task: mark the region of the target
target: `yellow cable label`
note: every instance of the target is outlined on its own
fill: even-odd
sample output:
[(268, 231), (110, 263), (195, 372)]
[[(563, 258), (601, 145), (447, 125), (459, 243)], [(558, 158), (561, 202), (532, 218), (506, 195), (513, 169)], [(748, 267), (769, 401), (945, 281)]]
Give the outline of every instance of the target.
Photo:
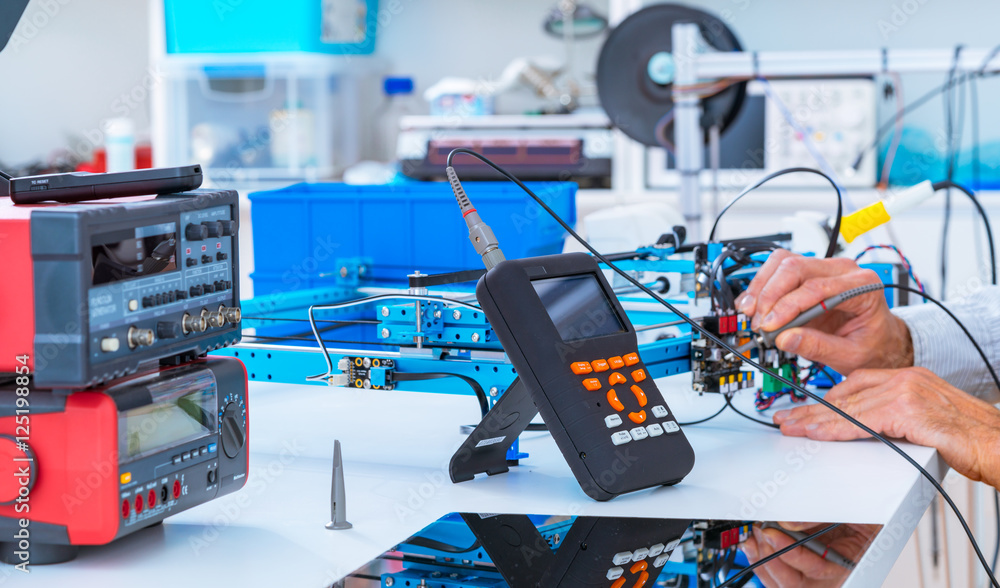
[(860, 209), (842, 219), (840, 231), (846, 242), (850, 243), (859, 236), (889, 221), (890, 217), (884, 206), (883, 202), (879, 201), (868, 206)]

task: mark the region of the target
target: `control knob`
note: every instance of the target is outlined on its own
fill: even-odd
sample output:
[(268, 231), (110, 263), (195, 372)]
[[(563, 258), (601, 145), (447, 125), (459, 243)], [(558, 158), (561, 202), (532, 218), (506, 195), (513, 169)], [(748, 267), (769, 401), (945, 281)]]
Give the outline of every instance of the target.
[(208, 227), (204, 224), (196, 224), (190, 223), (185, 228), (185, 238), (190, 241), (196, 241), (208, 238)]
[(206, 229), (208, 237), (212, 238), (216, 238), (222, 236), (223, 227), (222, 223), (218, 221), (208, 221), (201, 223)]
[(240, 402), (233, 401), (226, 404), (222, 412), (220, 425), (221, 433), (221, 441), (223, 450), (226, 456), (230, 458), (235, 458), (242, 449), (246, 442), (245, 420), (245, 416)]

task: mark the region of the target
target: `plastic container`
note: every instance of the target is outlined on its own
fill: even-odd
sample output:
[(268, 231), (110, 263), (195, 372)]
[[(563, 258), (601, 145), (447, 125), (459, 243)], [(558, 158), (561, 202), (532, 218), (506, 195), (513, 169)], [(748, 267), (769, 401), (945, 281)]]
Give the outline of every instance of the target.
[(218, 181), (239, 180), (316, 180), (332, 176), (359, 159), (359, 97), (364, 83), (376, 81), (359, 58), (347, 64), (343, 59), (323, 55), (290, 54), (273, 56), (238, 57), (228, 56), (170, 56), (162, 61), (164, 116), (168, 124), (162, 125), (163, 160), (158, 159), (158, 165), (172, 166), (201, 163), (210, 179)]
[(379, 159), (386, 162), (395, 161), (397, 157), (397, 140), (400, 129), (400, 120), (403, 116), (415, 114), (416, 110), (413, 79), (408, 77), (387, 77), (383, 81), (384, 102), (374, 118), (380, 128), (379, 143), (376, 147)]
[(366, 55), (374, 52), (378, 7), (377, 0), (249, 0), (164, 0), (166, 51), (172, 54), (197, 53), (241, 53), (298, 51), (329, 54)]
[[(482, 261), (468, 241), (468, 232), (447, 182), (413, 182), (384, 186), (359, 186), (336, 183), (298, 184), (283, 189), (250, 193), (255, 269), (252, 275), (255, 295), (299, 290), (335, 284), (344, 259), (368, 258), (372, 263), (369, 277), (377, 283), (396, 286), (407, 283), (407, 275), (417, 270), (426, 274), (442, 273), (482, 268)], [(507, 258), (518, 258), (561, 253), (565, 231), (516, 185), (506, 182), (466, 182), (464, 187), (484, 220), (492, 227)], [(575, 182), (528, 182), (528, 186), (571, 225), (575, 223)]]

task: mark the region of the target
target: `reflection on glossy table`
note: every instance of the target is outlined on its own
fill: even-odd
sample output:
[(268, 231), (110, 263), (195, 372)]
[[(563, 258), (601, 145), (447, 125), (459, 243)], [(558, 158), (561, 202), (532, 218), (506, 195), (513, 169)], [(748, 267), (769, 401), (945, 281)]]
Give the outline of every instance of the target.
[[(250, 476), (244, 490), (171, 517), (161, 526), (147, 529), (107, 546), (83, 548), (77, 560), (55, 566), (33, 566), (29, 582), (39, 586), (63, 586), (70, 580), (96, 586), (162, 586), (226, 584), (326, 587), (449, 512), (539, 513), (573, 515), (865, 523), (886, 525), (844, 586), (880, 586), (934, 495), (931, 485), (903, 460), (878, 442), (823, 443), (784, 436), (727, 411), (708, 423), (684, 428), (697, 455), (694, 471), (678, 485), (642, 491), (599, 504), (585, 496), (548, 433), (525, 433), (521, 448), (531, 456), (505, 474), (452, 485), (446, 467), (463, 438), (458, 427), (479, 421), (478, 403), (470, 396), (250, 383)], [(689, 373), (657, 381), (680, 422), (705, 417), (721, 407), (721, 397), (691, 394)], [(334, 439), (342, 441), (346, 476), (347, 518), (355, 527), (344, 531), (325, 530), (330, 514), (330, 478)], [(934, 450), (903, 443), (902, 448), (940, 480), (946, 471)], [(740, 393), (735, 405), (752, 413), (752, 393)], [(19, 573), (4, 565), (0, 583)]]

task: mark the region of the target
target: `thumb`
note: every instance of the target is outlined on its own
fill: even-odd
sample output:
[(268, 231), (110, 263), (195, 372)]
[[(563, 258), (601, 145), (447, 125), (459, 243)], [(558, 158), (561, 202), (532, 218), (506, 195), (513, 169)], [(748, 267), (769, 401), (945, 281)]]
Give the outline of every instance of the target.
[(858, 362), (856, 345), (843, 338), (814, 329), (803, 327), (790, 329), (780, 334), (775, 341), (776, 346), (783, 351), (801, 356), (806, 359), (827, 365), (838, 371), (842, 371), (845, 366), (854, 367), (864, 361)]

